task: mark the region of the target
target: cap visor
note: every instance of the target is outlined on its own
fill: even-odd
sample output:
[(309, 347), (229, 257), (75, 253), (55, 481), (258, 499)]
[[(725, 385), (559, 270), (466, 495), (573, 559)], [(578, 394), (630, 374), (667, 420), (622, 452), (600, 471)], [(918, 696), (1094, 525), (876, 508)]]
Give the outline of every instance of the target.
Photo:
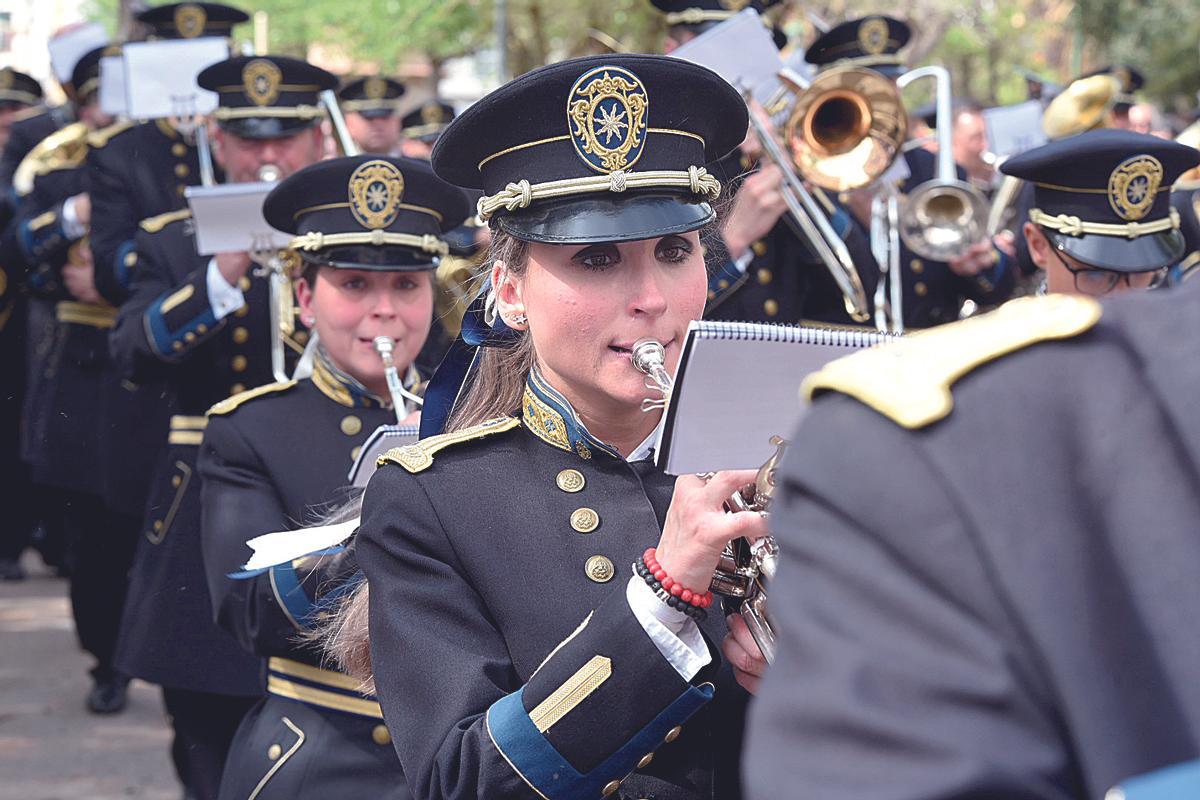
[(1054, 232), (1048, 233), (1052, 242), (1069, 255), (1087, 265), (1120, 272), (1143, 272), (1162, 268), (1176, 264), (1184, 252), (1184, 241), (1182, 235), (1177, 229), (1160, 233), (1144, 235), (1133, 239), (1114, 236), (1094, 235), (1070, 236)]
[(319, 120), (313, 119), (262, 117), (249, 117), (223, 120), (219, 121), (219, 127), (241, 138), (248, 139), (268, 139), (281, 138), (294, 135), (317, 124)]
[(386, 247), (362, 245), (330, 248), (314, 252), (303, 252), (302, 257), (306, 262), (339, 269), (348, 269), (378, 272), (408, 272), (427, 271), (437, 268), (438, 260), (429, 253), (420, 253), (403, 247)]
[(500, 229), (520, 240), (559, 244), (585, 244), (642, 240), (699, 229), (714, 219), (715, 213), (710, 203), (683, 200), (678, 194), (642, 194), (637, 195), (588, 197), (558, 201), (535, 203), (529, 208), (516, 213), (504, 213), (496, 219)]

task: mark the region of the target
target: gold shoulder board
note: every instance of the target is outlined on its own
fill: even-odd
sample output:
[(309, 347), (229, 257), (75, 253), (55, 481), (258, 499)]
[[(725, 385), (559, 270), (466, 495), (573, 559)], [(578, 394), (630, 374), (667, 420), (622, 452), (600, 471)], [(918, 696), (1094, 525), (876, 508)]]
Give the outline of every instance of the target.
[(133, 127), (135, 123), (129, 120), (124, 120), (100, 129), (93, 132), (88, 135), (88, 145), (93, 148), (99, 148), (104, 146), (114, 137), (118, 134), (128, 129)]
[(215, 404), (206, 412), (206, 416), (218, 416), (231, 413), (247, 401), (260, 397), (285, 391), (295, 386), (298, 382), (294, 380), (267, 384), (247, 390), (231, 396)]
[(520, 425), (520, 420), (515, 417), (499, 417), (459, 431), (433, 436), (410, 445), (394, 448), (386, 452), (377, 459), (377, 468), (389, 463), (397, 464), (412, 473), (422, 472), (433, 464), (433, 456), (444, 448), (463, 442), (480, 439), (493, 434), (510, 430)]
[(142, 229), (150, 233), (156, 233), (162, 230), (171, 223), (190, 218), (192, 214), (190, 208), (165, 213), (142, 220), (139, 224)]
[(949, 415), (953, 405), (951, 387), (960, 378), (983, 364), (1039, 342), (1070, 338), (1088, 331), (1099, 321), (1102, 311), (1100, 304), (1090, 298), (1061, 294), (1016, 299), (989, 313), (925, 331), (833, 361), (804, 380), (800, 393), (806, 401), (822, 391), (837, 391), (851, 396), (908, 429), (920, 429)]
[(68, 125), (50, 134), (31, 149), (21, 161), (13, 174), (12, 185), (18, 196), (23, 197), (32, 192), (36, 178), (58, 170), (76, 168), (83, 164), (88, 152), (87, 141), (88, 133), (86, 125), (80, 121)]

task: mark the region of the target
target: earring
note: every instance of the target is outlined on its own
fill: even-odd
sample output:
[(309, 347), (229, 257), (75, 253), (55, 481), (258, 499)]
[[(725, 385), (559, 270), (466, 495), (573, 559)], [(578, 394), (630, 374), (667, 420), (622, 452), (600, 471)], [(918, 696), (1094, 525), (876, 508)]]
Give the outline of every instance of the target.
[(524, 325), (527, 323), (527, 319), (526, 314), (522, 313), (517, 315), (513, 318), (514, 323), (520, 325)]

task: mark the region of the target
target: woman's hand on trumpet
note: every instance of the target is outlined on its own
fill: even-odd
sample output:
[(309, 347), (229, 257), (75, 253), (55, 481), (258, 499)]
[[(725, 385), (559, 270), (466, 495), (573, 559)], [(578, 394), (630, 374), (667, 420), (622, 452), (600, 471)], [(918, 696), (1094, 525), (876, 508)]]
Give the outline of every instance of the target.
[(672, 499), (656, 552), (658, 563), (674, 581), (695, 592), (707, 591), (726, 543), (741, 536), (753, 541), (768, 533), (766, 517), (757, 513), (730, 513), (724, 510), (724, 502), (743, 487), (754, 482), (757, 472), (753, 470), (716, 472), (709, 480), (688, 474), (677, 478)]
[(768, 664), (745, 622), (739, 614), (735, 613), (726, 616), (729, 632), (722, 643), (721, 649), (724, 657), (734, 669), (735, 678), (742, 687), (752, 694), (756, 694), (759, 683), (767, 668)]

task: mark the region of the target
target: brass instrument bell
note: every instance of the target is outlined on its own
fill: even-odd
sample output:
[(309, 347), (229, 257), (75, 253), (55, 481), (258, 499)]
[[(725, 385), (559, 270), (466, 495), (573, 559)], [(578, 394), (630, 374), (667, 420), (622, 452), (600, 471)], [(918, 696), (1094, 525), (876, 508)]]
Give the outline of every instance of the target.
[(1049, 103), (1043, 114), (1042, 123), (1043, 131), (1049, 139), (1059, 139), (1097, 128), (1111, 126), (1111, 113), (1121, 93), (1121, 83), (1112, 75), (1095, 75), (1073, 81)]

